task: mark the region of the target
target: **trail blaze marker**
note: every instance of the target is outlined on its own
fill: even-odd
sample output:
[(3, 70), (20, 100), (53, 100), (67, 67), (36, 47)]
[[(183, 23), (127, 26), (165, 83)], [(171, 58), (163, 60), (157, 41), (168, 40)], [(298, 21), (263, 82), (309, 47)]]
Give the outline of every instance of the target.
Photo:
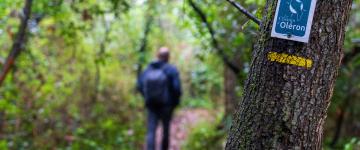
[(278, 0), (276, 12), (274, 19), (271, 35), (273, 37), (301, 42), (308, 43), (313, 18), (316, 4), (316, 0)]
[(269, 52), (268, 55), (268, 60), (275, 62), (282, 63), (282, 64), (286, 64), (298, 66), (300, 67), (311, 68), (313, 64), (313, 60), (306, 58), (298, 56), (292, 55), (287, 54), (283, 53)]

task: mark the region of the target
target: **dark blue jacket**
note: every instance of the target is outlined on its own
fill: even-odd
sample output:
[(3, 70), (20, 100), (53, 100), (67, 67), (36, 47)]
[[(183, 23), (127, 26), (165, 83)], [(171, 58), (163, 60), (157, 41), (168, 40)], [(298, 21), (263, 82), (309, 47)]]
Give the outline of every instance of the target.
[[(149, 64), (149, 65), (142, 74), (138, 77), (137, 84), (137, 90), (144, 96), (143, 86), (143, 82), (144, 78), (149, 70), (153, 68), (160, 68), (164, 66), (162, 65), (166, 65), (163, 69), (164, 73), (166, 74), (168, 78), (168, 83), (171, 85), (168, 85), (169, 89), (169, 95), (170, 103), (167, 105), (174, 107), (179, 104), (181, 95), (182, 95), (181, 83), (179, 73), (176, 67), (163, 61), (155, 61)], [(147, 98), (145, 97), (144, 97), (145, 99)]]

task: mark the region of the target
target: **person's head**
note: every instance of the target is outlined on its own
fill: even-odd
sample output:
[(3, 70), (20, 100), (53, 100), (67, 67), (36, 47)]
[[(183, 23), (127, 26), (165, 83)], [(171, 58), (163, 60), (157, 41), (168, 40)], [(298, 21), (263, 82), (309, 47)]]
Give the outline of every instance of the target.
[(170, 52), (169, 48), (165, 47), (161, 47), (157, 52), (157, 56), (158, 60), (168, 62), (170, 57)]

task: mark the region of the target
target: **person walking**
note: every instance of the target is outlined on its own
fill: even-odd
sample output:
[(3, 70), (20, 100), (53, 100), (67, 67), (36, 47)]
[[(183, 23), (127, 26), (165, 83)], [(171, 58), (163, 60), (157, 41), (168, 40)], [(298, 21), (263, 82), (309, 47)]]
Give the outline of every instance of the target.
[(180, 102), (180, 98), (182, 94), (181, 83), (179, 73), (176, 67), (168, 63), (170, 58), (170, 52), (167, 47), (163, 47), (158, 50), (157, 55), (157, 60), (149, 64), (145, 71), (140, 74), (137, 81), (137, 90), (141, 93), (145, 100), (145, 106), (147, 110), (147, 124), (146, 147), (147, 150), (155, 150), (156, 129), (157, 129), (159, 121), (161, 121), (163, 126), (163, 134), (161, 146), (161, 150), (167, 150), (169, 146), (170, 126), (173, 111)]

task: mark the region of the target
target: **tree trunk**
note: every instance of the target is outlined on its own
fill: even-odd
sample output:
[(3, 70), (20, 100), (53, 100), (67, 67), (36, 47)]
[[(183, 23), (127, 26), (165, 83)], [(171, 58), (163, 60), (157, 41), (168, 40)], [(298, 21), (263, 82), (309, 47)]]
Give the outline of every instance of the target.
[[(310, 39), (308, 44), (278, 39), (274, 38), (270, 38), (270, 33), (274, 16), (277, 0), (273, 1), (268, 0), (265, 8), (265, 12), (257, 44), (254, 50), (249, 76), (245, 84), (244, 95), (243, 100), (234, 117), (233, 125), (225, 149), (321, 149), (323, 130), (323, 125), (325, 121), (327, 111), (333, 91), (335, 80), (343, 52), (343, 44), (346, 25), (351, 7), (352, 0), (318, 0), (315, 13)], [(299, 60), (304, 60), (306, 57), (305, 67), (301, 67), (301, 65), (280, 63), (281, 59), (276, 62), (273, 58), (275, 54), (283, 59), (293, 58)], [(310, 60), (312, 65), (307, 64)]]
[(238, 97), (236, 93), (236, 86), (238, 85), (237, 78), (236, 74), (229, 68), (225, 65), (224, 72), (224, 80), (225, 104), (225, 115), (226, 117), (232, 115), (233, 111), (237, 108), (235, 108), (238, 100)]
[[(227, 118), (232, 116), (235, 110), (237, 105), (239, 102), (239, 98), (240, 98), (237, 94), (236, 87), (241, 85), (239, 83), (244, 81), (243, 78), (240, 78), (238, 73), (237, 75), (229, 66), (225, 64), (224, 67), (224, 91), (225, 95), (224, 96), (225, 112), (225, 116), (226, 120)], [(238, 52), (237, 51), (234, 58), (231, 62), (238, 68), (242, 68), (242, 61), (239, 61), (240, 58), (241, 60), (241, 54)]]

